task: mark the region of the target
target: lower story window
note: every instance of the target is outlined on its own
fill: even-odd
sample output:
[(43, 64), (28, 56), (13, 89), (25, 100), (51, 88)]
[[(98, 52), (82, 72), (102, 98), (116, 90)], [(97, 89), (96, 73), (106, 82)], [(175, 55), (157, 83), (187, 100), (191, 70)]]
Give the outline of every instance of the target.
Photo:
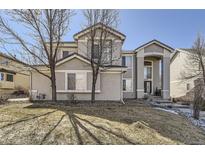
[(132, 80), (130, 79), (123, 79), (123, 91), (131, 91), (132, 89)]
[(67, 81), (68, 81), (67, 85), (67, 89), (70, 90), (75, 90), (76, 89), (75, 82), (75, 74), (74, 73), (71, 73), (67, 74)]
[(6, 77), (6, 81), (13, 82), (13, 75), (9, 74), (7, 74)]
[(67, 90), (82, 91), (87, 90), (87, 73), (82, 72), (82, 73), (80, 72), (76, 72), (78, 73), (68, 73), (67, 76)]

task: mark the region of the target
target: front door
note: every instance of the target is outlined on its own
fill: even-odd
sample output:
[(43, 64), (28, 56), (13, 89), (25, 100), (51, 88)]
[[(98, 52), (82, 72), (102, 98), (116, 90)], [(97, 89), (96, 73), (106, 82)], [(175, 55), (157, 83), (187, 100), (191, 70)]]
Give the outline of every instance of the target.
[(152, 81), (144, 81), (144, 92), (150, 94), (152, 93)]

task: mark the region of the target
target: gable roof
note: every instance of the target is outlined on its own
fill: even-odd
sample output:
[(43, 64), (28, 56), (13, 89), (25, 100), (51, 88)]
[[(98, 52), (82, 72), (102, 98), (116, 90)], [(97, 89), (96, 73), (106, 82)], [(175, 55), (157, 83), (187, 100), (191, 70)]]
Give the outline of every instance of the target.
[(178, 48), (176, 49), (175, 50), (175, 51), (172, 55), (170, 61), (171, 63), (180, 52), (185, 53), (190, 53), (194, 54), (194, 52), (191, 52), (194, 50), (190, 48)]
[(136, 52), (141, 49), (146, 47), (152, 44), (156, 44), (166, 49), (171, 52), (174, 50), (173, 48), (155, 39), (152, 40), (140, 46), (134, 50)]
[(21, 61), (10, 56), (4, 53), (0, 52), (0, 56), (10, 60), (14, 61), (18, 63), (23, 64), (23, 62), (21, 62)]
[(88, 58), (77, 53), (73, 53), (61, 59), (56, 62), (56, 66), (57, 66), (70, 60), (74, 58), (76, 58), (82, 61), (83, 61), (88, 64), (91, 64), (89, 59)]
[(111, 27), (108, 26), (100, 22), (96, 24), (84, 29), (77, 33), (73, 35), (75, 36), (73, 36), (76, 41), (80, 36), (81, 36), (89, 32), (89, 29), (94, 28), (100, 28), (105, 27), (108, 31), (114, 35), (119, 37), (124, 41), (126, 37), (125, 35)]
[(0, 68), (0, 72), (3, 72), (12, 74), (16, 74), (16, 72), (12, 70), (9, 70), (4, 68)]
[(179, 51), (191, 52), (194, 50), (190, 48), (178, 48), (180, 49), (175, 49)]
[(0, 52), (0, 56), (11, 60), (16, 60), (10, 56), (7, 55), (7, 54)]
[[(86, 57), (77, 53), (73, 53), (61, 59), (56, 62), (56, 66), (60, 66), (59, 65), (68, 61), (74, 58), (78, 58), (79, 60), (83, 61), (88, 64), (91, 64), (90, 60), (88, 60), (90, 59)], [(125, 66), (117, 65), (106, 65), (104, 66), (100, 66), (101, 70), (103, 68), (127, 68)]]

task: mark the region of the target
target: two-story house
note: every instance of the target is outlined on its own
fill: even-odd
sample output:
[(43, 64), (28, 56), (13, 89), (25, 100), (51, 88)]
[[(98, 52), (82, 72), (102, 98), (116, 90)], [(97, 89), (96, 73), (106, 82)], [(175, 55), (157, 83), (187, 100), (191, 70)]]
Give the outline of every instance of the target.
[[(73, 42), (61, 42), (59, 50), (57, 54), (56, 73), (57, 100), (65, 100), (72, 99), (73, 95), (78, 100), (90, 100), (91, 96), (92, 78), (92, 73), (91, 64), (89, 59), (90, 55), (90, 41), (87, 35), (89, 31), (89, 28), (81, 31), (75, 34)], [(122, 87), (122, 73), (127, 69), (123, 66), (121, 66), (121, 51), (123, 43), (125, 39), (125, 35), (111, 28), (107, 27), (108, 34), (105, 40), (111, 44), (107, 50), (109, 55), (109, 50), (112, 50), (112, 62), (100, 68), (100, 72), (98, 78), (96, 86), (96, 100), (120, 100), (123, 98)], [(47, 100), (51, 99), (51, 84), (49, 80), (45, 77), (34, 71), (33, 71), (31, 75), (31, 90), (33, 99), (39, 98), (38, 96), (44, 95)], [(94, 26), (97, 28), (102, 28), (101, 23)], [(96, 42), (96, 49), (98, 48), (98, 44)], [(44, 71), (49, 71), (48, 69)], [(43, 66), (41, 66), (43, 70)]]
[[(108, 63), (100, 69), (99, 77), (98, 77), (96, 89), (96, 100), (109, 100), (118, 101), (124, 98), (144, 98), (145, 94), (158, 95), (166, 99), (169, 98), (170, 66), (169, 67), (171, 53), (174, 49), (156, 40), (151, 41), (131, 51), (123, 51), (122, 47), (126, 36), (113, 28), (107, 27), (109, 34), (106, 38), (109, 45), (104, 56), (108, 57)], [(92, 71), (89, 58), (90, 52), (90, 42), (87, 36), (89, 32), (89, 28), (87, 28), (74, 35), (74, 42), (61, 42), (59, 51), (57, 55), (56, 72), (57, 100), (70, 100), (75, 94), (75, 99), (82, 100), (90, 100), (91, 96), (92, 76)], [(33, 99), (42, 98), (38, 95), (44, 95), (47, 100), (51, 99), (51, 83), (47, 78), (32, 70), (31, 77), (31, 90)], [(95, 25), (96, 28), (101, 28), (102, 26), (100, 23)], [(98, 44), (96, 42), (96, 49), (98, 48)], [(45, 67), (39, 66), (43, 69)], [(48, 72), (50, 70), (43, 70)], [(111, 61), (109, 61), (111, 56)], [(112, 52), (108, 51), (112, 50)], [(108, 54), (112, 53), (112, 55)]]

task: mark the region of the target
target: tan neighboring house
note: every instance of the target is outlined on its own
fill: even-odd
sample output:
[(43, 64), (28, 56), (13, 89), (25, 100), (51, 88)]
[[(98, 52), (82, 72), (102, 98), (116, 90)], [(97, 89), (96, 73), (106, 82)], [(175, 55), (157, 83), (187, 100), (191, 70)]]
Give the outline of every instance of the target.
[(174, 54), (172, 55), (170, 67), (171, 72), (170, 79), (170, 93), (172, 98), (176, 98), (184, 96), (190, 92), (194, 87), (194, 80), (198, 79), (197, 78), (193, 78), (188, 80), (184, 80), (182, 76), (183, 72), (187, 70), (187, 66), (186, 62), (188, 59), (189, 50), (192, 50), (190, 49), (176, 49)]
[(0, 96), (7, 95), (12, 93), (17, 90), (23, 90), (28, 92), (30, 84), (30, 73), (26, 71), (24, 66), (18, 61), (5, 54), (0, 52)]
[[(101, 67), (97, 83), (96, 94), (96, 100), (107, 100), (118, 101), (127, 98), (144, 98), (145, 95), (157, 95), (165, 99), (170, 98), (170, 55), (174, 49), (156, 40), (153, 40), (131, 51), (127, 51), (121, 50), (126, 36), (113, 28), (107, 27), (109, 34), (106, 41), (111, 44), (106, 49), (105, 56), (107, 61), (107, 65)], [(56, 74), (57, 98), (59, 100), (68, 100), (74, 98), (78, 100), (90, 100), (91, 96), (92, 71), (89, 59), (90, 53), (90, 42), (87, 36), (89, 29), (89, 27), (75, 34), (73, 42), (61, 42), (59, 51), (57, 55)], [(42, 99), (51, 100), (51, 85), (49, 80), (45, 77), (34, 71), (31, 72), (31, 92), (33, 100)], [(48, 72), (50, 71), (43, 66), (38, 66), (42, 71), (50, 73)], [(101, 28), (101, 24), (96, 24), (95, 28)], [(96, 49), (98, 48), (98, 44), (96, 42)]]

